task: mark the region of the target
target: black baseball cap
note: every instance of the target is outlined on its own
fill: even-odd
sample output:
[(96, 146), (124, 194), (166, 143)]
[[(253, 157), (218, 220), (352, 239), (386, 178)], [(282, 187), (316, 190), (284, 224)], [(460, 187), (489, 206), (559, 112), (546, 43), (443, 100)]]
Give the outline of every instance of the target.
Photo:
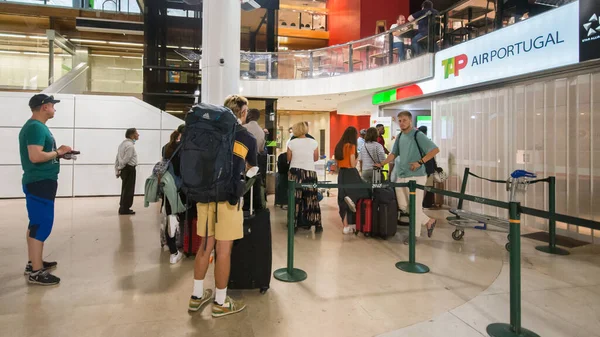
[(51, 103), (55, 104), (60, 102), (60, 100), (58, 100), (54, 99), (54, 96), (50, 96), (43, 94), (35, 94), (29, 101), (29, 107), (32, 109), (43, 105), (44, 104)]

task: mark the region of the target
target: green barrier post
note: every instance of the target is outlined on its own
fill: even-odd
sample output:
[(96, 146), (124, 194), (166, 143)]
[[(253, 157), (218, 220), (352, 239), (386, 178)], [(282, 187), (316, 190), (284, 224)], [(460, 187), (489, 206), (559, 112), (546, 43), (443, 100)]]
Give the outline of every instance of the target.
[(307, 278), (307, 273), (304, 271), (293, 267), (294, 257), (294, 244), (295, 222), (295, 204), (296, 182), (289, 179), (288, 184), (288, 221), (287, 225), (288, 229), (288, 243), (287, 266), (288, 267), (279, 269), (274, 272), (274, 276), (277, 280), (285, 282), (301, 282)]
[(431, 270), (427, 266), (416, 262), (415, 252), (416, 240), (416, 181), (412, 180), (409, 183), (410, 198), (409, 196), (410, 214), (409, 237), (409, 261), (404, 261), (396, 263), (396, 268), (406, 272), (412, 273), (416, 273), (420, 274), (429, 272)]
[(555, 218), (556, 212), (555, 198), (556, 182), (556, 177), (549, 177), (549, 211), (550, 215), (549, 222), (549, 245), (547, 246), (545, 245), (536, 247), (536, 250), (551, 254), (560, 255), (570, 255), (569, 251), (563, 249), (556, 246), (556, 222)]
[(491, 337), (540, 337), (535, 333), (521, 327), (521, 249), (520, 226), (520, 212), (519, 214), (520, 203), (514, 202), (509, 202), (510, 239), (510, 324), (500, 323), (496, 323), (488, 325), (487, 332)]

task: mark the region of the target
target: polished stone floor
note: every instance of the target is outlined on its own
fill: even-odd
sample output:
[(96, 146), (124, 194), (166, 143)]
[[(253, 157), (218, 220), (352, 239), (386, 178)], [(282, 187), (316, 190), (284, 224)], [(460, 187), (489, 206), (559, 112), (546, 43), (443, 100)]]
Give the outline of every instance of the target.
[[(306, 281), (294, 284), (282, 283), (273, 279), (270, 290), (263, 296), (257, 291), (229, 291), (234, 298), (244, 298), (249, 308), (241, 314), (218, 319), (211, 318), (209, 308), (194, 314), (188, 314), (187, 303), (191, 292), (193, 260), (187, 259), (175, 266), (169, 265), (169, 253), (160, 248), (158, 207), (143, 208), (142, 198), (137, 196), (135, 205), (136, 215), (118, 217), (118, 198), (92, 198), (58, 199), (54, 231), (45, 246), (46, 259), (60, 262), (55, 274), (63, 279), (59, 287), (28, 286), (22, 273), (26, 261), (25, 228), (27, 223), (24, 200), (4, 200), (0, 201), (0, 304), (0, 336), (125, 336), (129, 337), (182, 336), (406, 336), (487, 336), (485, 329), (489, 323), (509, 321), (508, 254), (504, 249), (506, 234), (470, 230), (463, 241), (457, 242), (451, 238), (452, 227), (444, 223), (439, 224), (432, 239), (420, 238), (417, 248), (417, 260), (428, 265), (432, 272), (422, 275), (407, 274), (395, 268), (395, 262), (408, 259), (408, 249), (402, 242), (404, 230), (388, 241), (342, 235), (335, 197), (325, 198), (322, 204), (325, 232), (320, 235), (301, 230), (295, 237), (296, 255), (295, 265), (309, 273)], [(523, 325), (543, 336), (600, 336), (600, 247), (589, 245), (571, 250), (573, 254), (567, 257), (548, 256), (533, 249), (538, 242), (523, 238)], [(286, 240), (285, 211), (272, 208), (273, 268), (284, 267), (286, 262)], [(444, 219), (449, 213), (438, 211), (431, 214)], [(205, 284), (213, 286), (213, 279), (210, 273)]]

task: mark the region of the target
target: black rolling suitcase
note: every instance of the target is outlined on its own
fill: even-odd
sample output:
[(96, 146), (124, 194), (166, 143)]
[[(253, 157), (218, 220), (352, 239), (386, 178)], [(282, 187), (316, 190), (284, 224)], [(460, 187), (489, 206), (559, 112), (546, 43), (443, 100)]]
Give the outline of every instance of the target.
[[(231, 268), (228, 289), (260, 289), (260, 293), (264, 293), (269, 289), (270, 285), (272, 265), (272, 247), (270, 214), (269, 209), (260, 209), (254, 212), (253, 201), (248, 211), (244, 211), (244, 238), (234, 241), (231, 256)], [(253, 188), (251, 188), (251, 195), (253, 192)], [(251, 196), (249, 199), (254, 200)]]
[(276, 179), (275, 200), (275, 206), (280, 205), (283, 209), (283, 206), (288, 206), (288, 178), (286, 174), (277, 173)]
[(282, 153), (278, 156), (277, 165), (277, 170), (275, 196), (275, 206), (279, 205), (282, 207), (288, 205), (288, 179), (289, 165), (287, 161), (287, 153)]
[[(378, 188), (373, 190), (373, 197), (372, 210), (373, 218), (372, 222), (373, 228), (373, 235), (386, 239), (395, 235), (397, 230), (398, 218), (398, 208), (395, 195), (395, 192), (393, 188)], [(374, 184), (380, 183), (377, 178), (381, 176), (379, 172), (374, 172)]]

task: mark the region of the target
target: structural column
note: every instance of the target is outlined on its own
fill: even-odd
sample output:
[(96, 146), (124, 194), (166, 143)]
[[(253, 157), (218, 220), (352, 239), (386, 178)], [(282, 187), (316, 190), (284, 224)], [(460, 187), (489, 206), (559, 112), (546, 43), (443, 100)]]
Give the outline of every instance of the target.
[(201, 102), (222, 105), (228, 95), (239, 93), (240, 71), (241, 15), (240, 0), (203, 0), (202, 54), (201, 67), (202, 71)]

